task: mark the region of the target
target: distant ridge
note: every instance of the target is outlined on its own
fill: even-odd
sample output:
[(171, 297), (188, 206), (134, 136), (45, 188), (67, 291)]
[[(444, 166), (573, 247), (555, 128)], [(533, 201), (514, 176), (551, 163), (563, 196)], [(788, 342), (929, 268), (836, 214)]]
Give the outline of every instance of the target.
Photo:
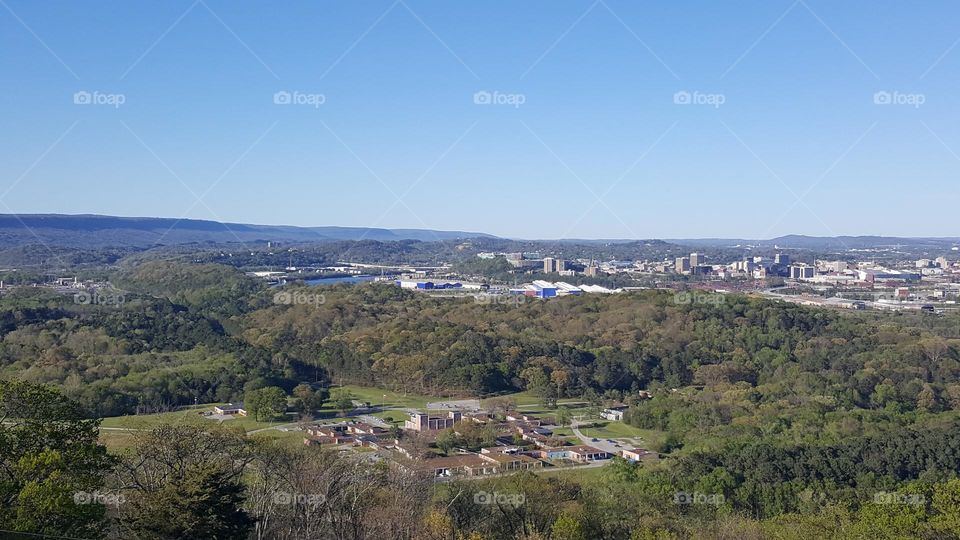
[[(381, 241), (441, 241), (475, 238), (509, 240), (482, 232), (330, 226), (309, 227), (228, 223), (209, 220), (144, 217), (124, 217), (100, 215), (32, 214), (0, 214), (0, 249), (41, 243), (51, 246), (70, 248), (130, 247), (147, 248), (152, 246), (200, 243), (223, 244), (242, 242), (293, 242), (297, 243), (364, 240)], [(512, 240), (532, 243), (598, 245), (640, 244), (653, 245), (667, 243), (691, 247), (722, 248), (753, 246), (764, 248), (805, 249), (814, 250), (872, 249), (896, 246), (942, 248), (960, 245), (960, 237), (917, 237), (851, 236), (825, 237), (798, 235), (787, 235), (766, 240), (725, 238), (677, 239), (604, 239)]]
[(481, 237), (497, 238), (491, 235), (483, 233), (421, 229), (396, 229), (330, 226), (312, 227), (282, 226), (229, 223), (205, 220), (144, 217), (123, 217), (95, 215), (29, 214), (0, 214), (0, 248), (40, 243), (61, 247), (149, 247), (155, 245), (171, 245), (191, 243), (220, 243), (274, 241), (308, 242), (363, 239), (381, 241), (416, 240), (426, 241), (451, 240)]
[(732, 239), (714, 238), (692, 239), (670, 239), (665, 241), (676, 244), (693, 246), (716, 247), (751, 246), (762, 247), (775, 247), (801, 249), (872, 249), (901, 246), (918, 247), (940, 247), (960, 244), (960, 237), (907, 237), (863, 236), (844, 236), (828, 237), (797, 235), (787, 235), (767, 240), (751, 239)]

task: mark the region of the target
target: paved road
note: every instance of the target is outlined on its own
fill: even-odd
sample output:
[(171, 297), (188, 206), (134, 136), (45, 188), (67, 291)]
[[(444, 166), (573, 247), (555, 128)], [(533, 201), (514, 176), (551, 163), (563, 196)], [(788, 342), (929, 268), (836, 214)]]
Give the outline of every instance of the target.
[(588, 445), (613, 454), (618, 454), (623, 448), (618, 448), (613, 444), (604, 439), (599, 439), (593, 442), (592, 438), (585, 435), (579, 430), (579, 426), (583, 424), (578, 422), (573, 422), (571, 426), (573, 433), (581, 440), (583, 444)]
[(293, 423), (289, 423), (275, 426), (271, 426), (250, 431), (247, 432), (248, 435), (262, 432), (270, 430), (280, 430), (283, 428), (287, 428), (293, 426), (298, 426), (301, 422), (295, 422)]
[(373, 426), (380, 427), (385, 429), (389, 429), (392, 425), (377, 417), (369, 415), (360, 415), (358, 419)]

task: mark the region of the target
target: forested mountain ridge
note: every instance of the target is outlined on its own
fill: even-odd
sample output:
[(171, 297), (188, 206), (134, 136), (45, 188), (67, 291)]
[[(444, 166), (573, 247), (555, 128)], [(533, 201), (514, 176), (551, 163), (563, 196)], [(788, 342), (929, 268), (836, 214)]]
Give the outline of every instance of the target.
[(367, 239), (385, 241), (410, 239), (430, 241), (489, 236), (485, 233), (420, 229), (394, 229), (331, 226), (309, 227), (239, 224), (205, 220), (149, 217), (125, 217), (92, 215), (29, 214), (0, 214), (0, 248), (38, 242), (61, 247), (96, 248), (110, 246), (128, 246), (147, 247), (155, 245), (171, 245), (189, 243), (231, 243), (279, 241), (292, 242), (306, 242)]
[[(814, 309), (739, 295), (724, 296), (718, 305), (678, 305), (670, 294), (650, 290), (618, 295), (570, 297), (513, 304), (480, 304), (471, 299), (439, 299), (385, 285), (289, 288), (291, 292), (323, 296), (323, 303), (275, 304), (272, 292), (228, 266), (153, 262), (120, 271), (115, 277), (129, 292), (123, 306), (78, 306), (59, 296), (15, 295), (4, 298), (0, 315), (5, 322), (0, 348), (4, 366), (15, 366), (33, 381), (60, 383), (78, 378), (104, 390), (125, 377), (150, 377), (158, 383), (173, 375), (168, 369), (154, 373), (141, 355), (155, 355), (177, 366), (177, 385), (144, 386), (135, 400), (176, 404), (239, 395), (249, 380), (268, 379), (290, 387), (321, 374), (352, 382), (378, 384), (399, 390), (464, 395), (483, 395), (532, 389), (552, 399), (612, 391), (628, 393), (650, 388), (691, 388), (698, 392), (750, 389), (753, 403), (822, 401), (829, 409), (881, 409), (893, 404), (904, 410), (950, 410), (960, 407), (960, 364), (954, 318), (931, 315), (856, 314)], [(235, 368), (209, 374), (203, 356), (218, 357)], [(93, 404), (112, 401), (90, 398)]]

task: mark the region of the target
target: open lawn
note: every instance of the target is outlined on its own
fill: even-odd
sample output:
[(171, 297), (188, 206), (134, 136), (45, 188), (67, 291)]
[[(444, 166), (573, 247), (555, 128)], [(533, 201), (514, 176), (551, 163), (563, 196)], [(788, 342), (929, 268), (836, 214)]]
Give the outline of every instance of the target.
[(297, 430), (289, 431), (271, 430), (267, 430), (250, 435), (252, 438), (261, 440), (266, 439), (276, 440), (284, 445), (295, 446), (302, 446), (304, 438), (308, 435), (305, 432)]
[(380, 418), (390, 423), (397, 424), (401, 424), (409, 418), (409, 415), (401, 411), (382, 411), (384, 412), (375, 413), (371, 416), (374, 416)]
[[(375, 407), (424, 409), (427, 403), (460, 399), (470, 399), (471, 395), (449, 398), (409, 393), (401, 393), (378, 387), (369, 387), (353, 385), (345, 385), (340, 387), (331, 387), (331, 394), (335, 394), (339, 388), (343, 388), (351, 393), (356, 400), (368, 402)], [(503, 395), (498, 397), (512, 399), (522, 411), (532, 413), (537, 413), (545, 415), (551, 412), (542, 405), (542, 399), (528, 391)], [(561, 400), (558, 404), (569, 409), (575, 414), (584, 414), (587, 409), (585, 401), (574, 399)], [(481, 399), (481, 407), (487, 407), (495, 397)], [(328, 402), (322, 410), (326, 412), (333, 412), (332, 403)]]
[[(529, 409), (533, 407), (540, 407), (543, 400), (530, 391), (523, 391), (514, 393), (482, 399), (480, 404), (484, 407), (488, 406), (491, 400), (501, 398), (507, 398), (511, 399), (516, 403), (517, 407), (521, 409), (525, 412), (529, 412)], [(558, 401), (558, 404), (564, 405), (586, 405), (586, 402), (576, 399), (566, 399)]]
[(481, 399), (481, 406), (487, 406), (491, 400), (496, 399), (508, 398), (513, 400), (518, 406), (534, 405), (539, 404), (542, 400), (529, 391), (525, 391), (489, 398)]
[(116, 453), (121, 450), (132, 446), (134, 441), (134, 432), (126, 431), (100, 431), (99, 436), (99, 442), (105, 446), (110, 453)]
[(283, 421), (273, 422), (259, 422), (252, 418), (237, 416), (227, 420), (218, 421), (204, 417), (201, 413), (211, 411), (215, 403), (195, 406), (185, 407), (173, 412), (137, 415), (129, 415), (104, 418), (101, 427), (120, 428), (135, 430), (150, 429), (165, 423), (208, 423), (200, 425), (212, 425), (219, 422), (226, 426), (241, 427), (246, 431), (250, 431), (297, 421), (293, 414)]
[(435, 396), (429, 396), (406, 393), (399, 393), (389, 390), (381, 388), (350, 385), (331, 388), (331, 394), (335, 395), (338, 390), (342, 388), (350, 392), (356, 400), (369, 402), (371, 405), (376, 406), (410, 408), (424, 408), (428, 402), (437, 401), (442, 399)]
[(598, 427), (582, 428), (580, 430), (585, 436), (603, 439), (630, 439), (641, 438), (647, 447), (658, 445), (665, 439), (666, 433), (660, 431), (640, 429), (621, 422), (611, 421), (598, 422)]

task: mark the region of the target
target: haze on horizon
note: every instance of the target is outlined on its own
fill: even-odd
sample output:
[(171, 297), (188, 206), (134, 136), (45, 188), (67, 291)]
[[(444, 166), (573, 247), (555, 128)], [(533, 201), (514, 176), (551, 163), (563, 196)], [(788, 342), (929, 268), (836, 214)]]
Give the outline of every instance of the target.
[(885, 2), (776, 1), (732, 7), (705, 1), (665, 5), (613, 0), (470, 4), (409, 0), (274, 7), (205, 0), (150, 4), (105, 2), (96, 9), (67, 2), (0, 1), (0, 76), (6, 90), (0, 97), (4, 126), (0, 140), (0, 213), (47, 213), (179, 217), (252, 224), (472, 230), (512, 238), (772, 238), (786, 234), (960, 237), (949, 204), (957, 199), (956, 171), (960, 165), (960, 129), (957, 88), (960, 37), (953, 22), (960, 7), (944, 1), (913, 5)]

